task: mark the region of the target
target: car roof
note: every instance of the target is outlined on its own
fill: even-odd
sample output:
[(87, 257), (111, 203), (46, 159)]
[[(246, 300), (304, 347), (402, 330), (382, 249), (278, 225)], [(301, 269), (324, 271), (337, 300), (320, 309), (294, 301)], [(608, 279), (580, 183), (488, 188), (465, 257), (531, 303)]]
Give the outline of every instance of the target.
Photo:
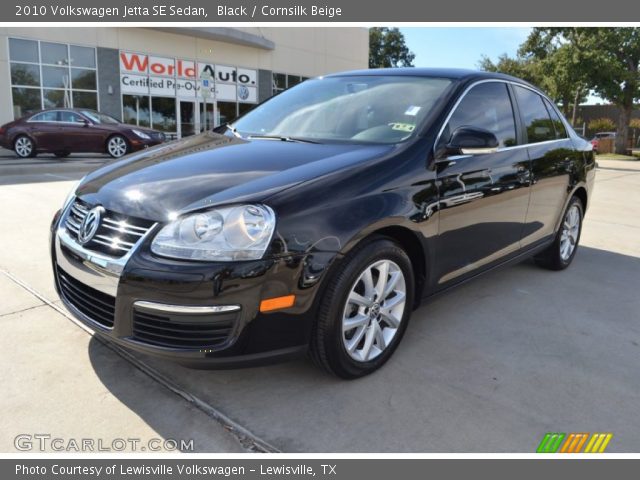
[(427, 68), (403, 67), (401, 68), (386, 68), (346, 71), (327, 75), (324, 77), (365, 76), (413, 76), (431, 78), (446, 78), (457, 81), (474, 81), (486, 79), (497, 79), (511, 81), (523, 84), (539, 90), (539, 88), (522, 79), (501, 73), (481, 71), (469, 69), (447, 68)]

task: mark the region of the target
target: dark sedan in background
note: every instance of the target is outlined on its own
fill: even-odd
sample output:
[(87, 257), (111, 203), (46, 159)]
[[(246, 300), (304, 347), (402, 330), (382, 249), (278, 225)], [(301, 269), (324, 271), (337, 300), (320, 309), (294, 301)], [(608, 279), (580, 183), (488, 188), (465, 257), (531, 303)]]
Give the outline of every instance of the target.
[[(78, 319), (118, 344), (194, 366), (227, 367), (285, 358), (307, 351), (321, 367), (346, 379), (372, 373), (390, 358), (406, 330), (411, 312), (425, 299), (497, 267), (533, 256), (538, 264), (553, 271), (567, 268), (575, 257), (595, 175), (595, 162), (590, 143), (578, 137), (550, 99), (534, 86), (516, 78), (492, 73), (411, 68), (352, 72), (305, 81), (258, 106), (231, 125), (116, 160), (89, 174), (72, 192), (53, 222), (51, 253), (57, 288), (65, 305)], [(496, 315), (501, 315), (499, 297), (505, 292), (496, 292)]]
[(36, 113), (11, 122), (0, 127), (0, 146), (13, 150), (21, 158), (33, 157), (40, 153), (52, 153), (59, 157), (65, 157), (72, 153), (106, 153), (117, 159), (125, 154), (162, 143), (165, 139), (164, 133), (153, 130), (122, 123), (110, 116), (93, 110), (83, 109), (52, 109)]

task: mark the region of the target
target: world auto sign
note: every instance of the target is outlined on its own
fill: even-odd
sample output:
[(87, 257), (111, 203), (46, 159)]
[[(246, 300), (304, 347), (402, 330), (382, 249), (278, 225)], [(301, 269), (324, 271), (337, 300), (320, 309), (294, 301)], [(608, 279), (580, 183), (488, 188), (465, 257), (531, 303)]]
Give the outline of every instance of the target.
[(136, 95), (149, 95), (175, 97), (187, 99), (194, 99), (201, 96), (199, 91), (200, 85), (199, 79), (202, 72), (206, 71), (211, 74), (213, 80), (210, 94), (208, 98), (223, 101), (250, 103), (257, 103), (257, 71), (255, 70), (168, 57), (164, 57), (128, 52), (120, 52), (120, 80), (122, 93)]

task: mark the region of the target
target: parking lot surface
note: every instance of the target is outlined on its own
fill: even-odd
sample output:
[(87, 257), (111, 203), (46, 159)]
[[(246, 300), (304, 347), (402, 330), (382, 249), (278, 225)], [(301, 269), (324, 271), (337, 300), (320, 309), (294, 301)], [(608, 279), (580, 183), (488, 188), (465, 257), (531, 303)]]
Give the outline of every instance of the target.
[[(0, 240), (0, 319), (4, 324), (1, 349), (5, 394), (0, 400), (3, 411), (0, 451), (13, 451), (13, 435), (47, 431), (62, 436), (194, 438), (198, 451), (232, 451), (255, 447), (293, 452), (533, 452), (545, 432), (613, 432), (608, 452), (640, 452), (640, 418), (636, 412), (640, 401), (640, 226), (640, 161), (601, 161), (577, 256), (571, 268), (561, 273), (542, 270), (528, 262), (486, 275), (422, 306), (414, 315), (400, 347), (385, 368), (368, 377), (350, 383), (327, 376), (306, 360), (266, 367), (224, 371), (197, 371), (139, 355), (122, 355), (94, 339), (55, 308), (62, 308), (55, 295), (48, 253), (48, 224), (73, 182), (50, 177), (38, 165), (7, 176), (0, 157), (0, 220), (3, 234)], [(77, 159), (83, 168), (99, 159)], [(77, 179), (83, 174), (70, 170), (61, 173)]]

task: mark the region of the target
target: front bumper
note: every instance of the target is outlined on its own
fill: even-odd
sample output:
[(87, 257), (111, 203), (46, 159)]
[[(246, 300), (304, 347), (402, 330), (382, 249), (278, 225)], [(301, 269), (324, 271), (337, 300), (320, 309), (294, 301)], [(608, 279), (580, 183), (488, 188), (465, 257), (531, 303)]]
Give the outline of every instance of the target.
[(140, 150), (154, 146), (164, 143), (163, 139), (156, 138), (148, 139), (143, 139), (136, 137), (129, 140), (132, 152), (140, 151)]
[[(88, 251), (74, 241), (56, 218), (52, 226), (51, 251), (57, 291), (65, 305), (74, 316), (101, 336), (109, 339), (120, 345), (148, 354), (171, 359), (187, 366), (199, 368), (228, 368), (273, 362), (298, 356), (306, 351), (316, 308), (316, 297), (320, 287), (320, 277), (315, 270), (311, 276), (308, 271), (309, 254), (255, 261), (228, 263), (202, 263), (159, 258), (150, 252), (150, 245), (155, 229), (124, 257), (115, 259)], [(285, 310), (264, 313), (259, 310), (261, 300), (292, 294), (297, 295), (294, 306)]]

